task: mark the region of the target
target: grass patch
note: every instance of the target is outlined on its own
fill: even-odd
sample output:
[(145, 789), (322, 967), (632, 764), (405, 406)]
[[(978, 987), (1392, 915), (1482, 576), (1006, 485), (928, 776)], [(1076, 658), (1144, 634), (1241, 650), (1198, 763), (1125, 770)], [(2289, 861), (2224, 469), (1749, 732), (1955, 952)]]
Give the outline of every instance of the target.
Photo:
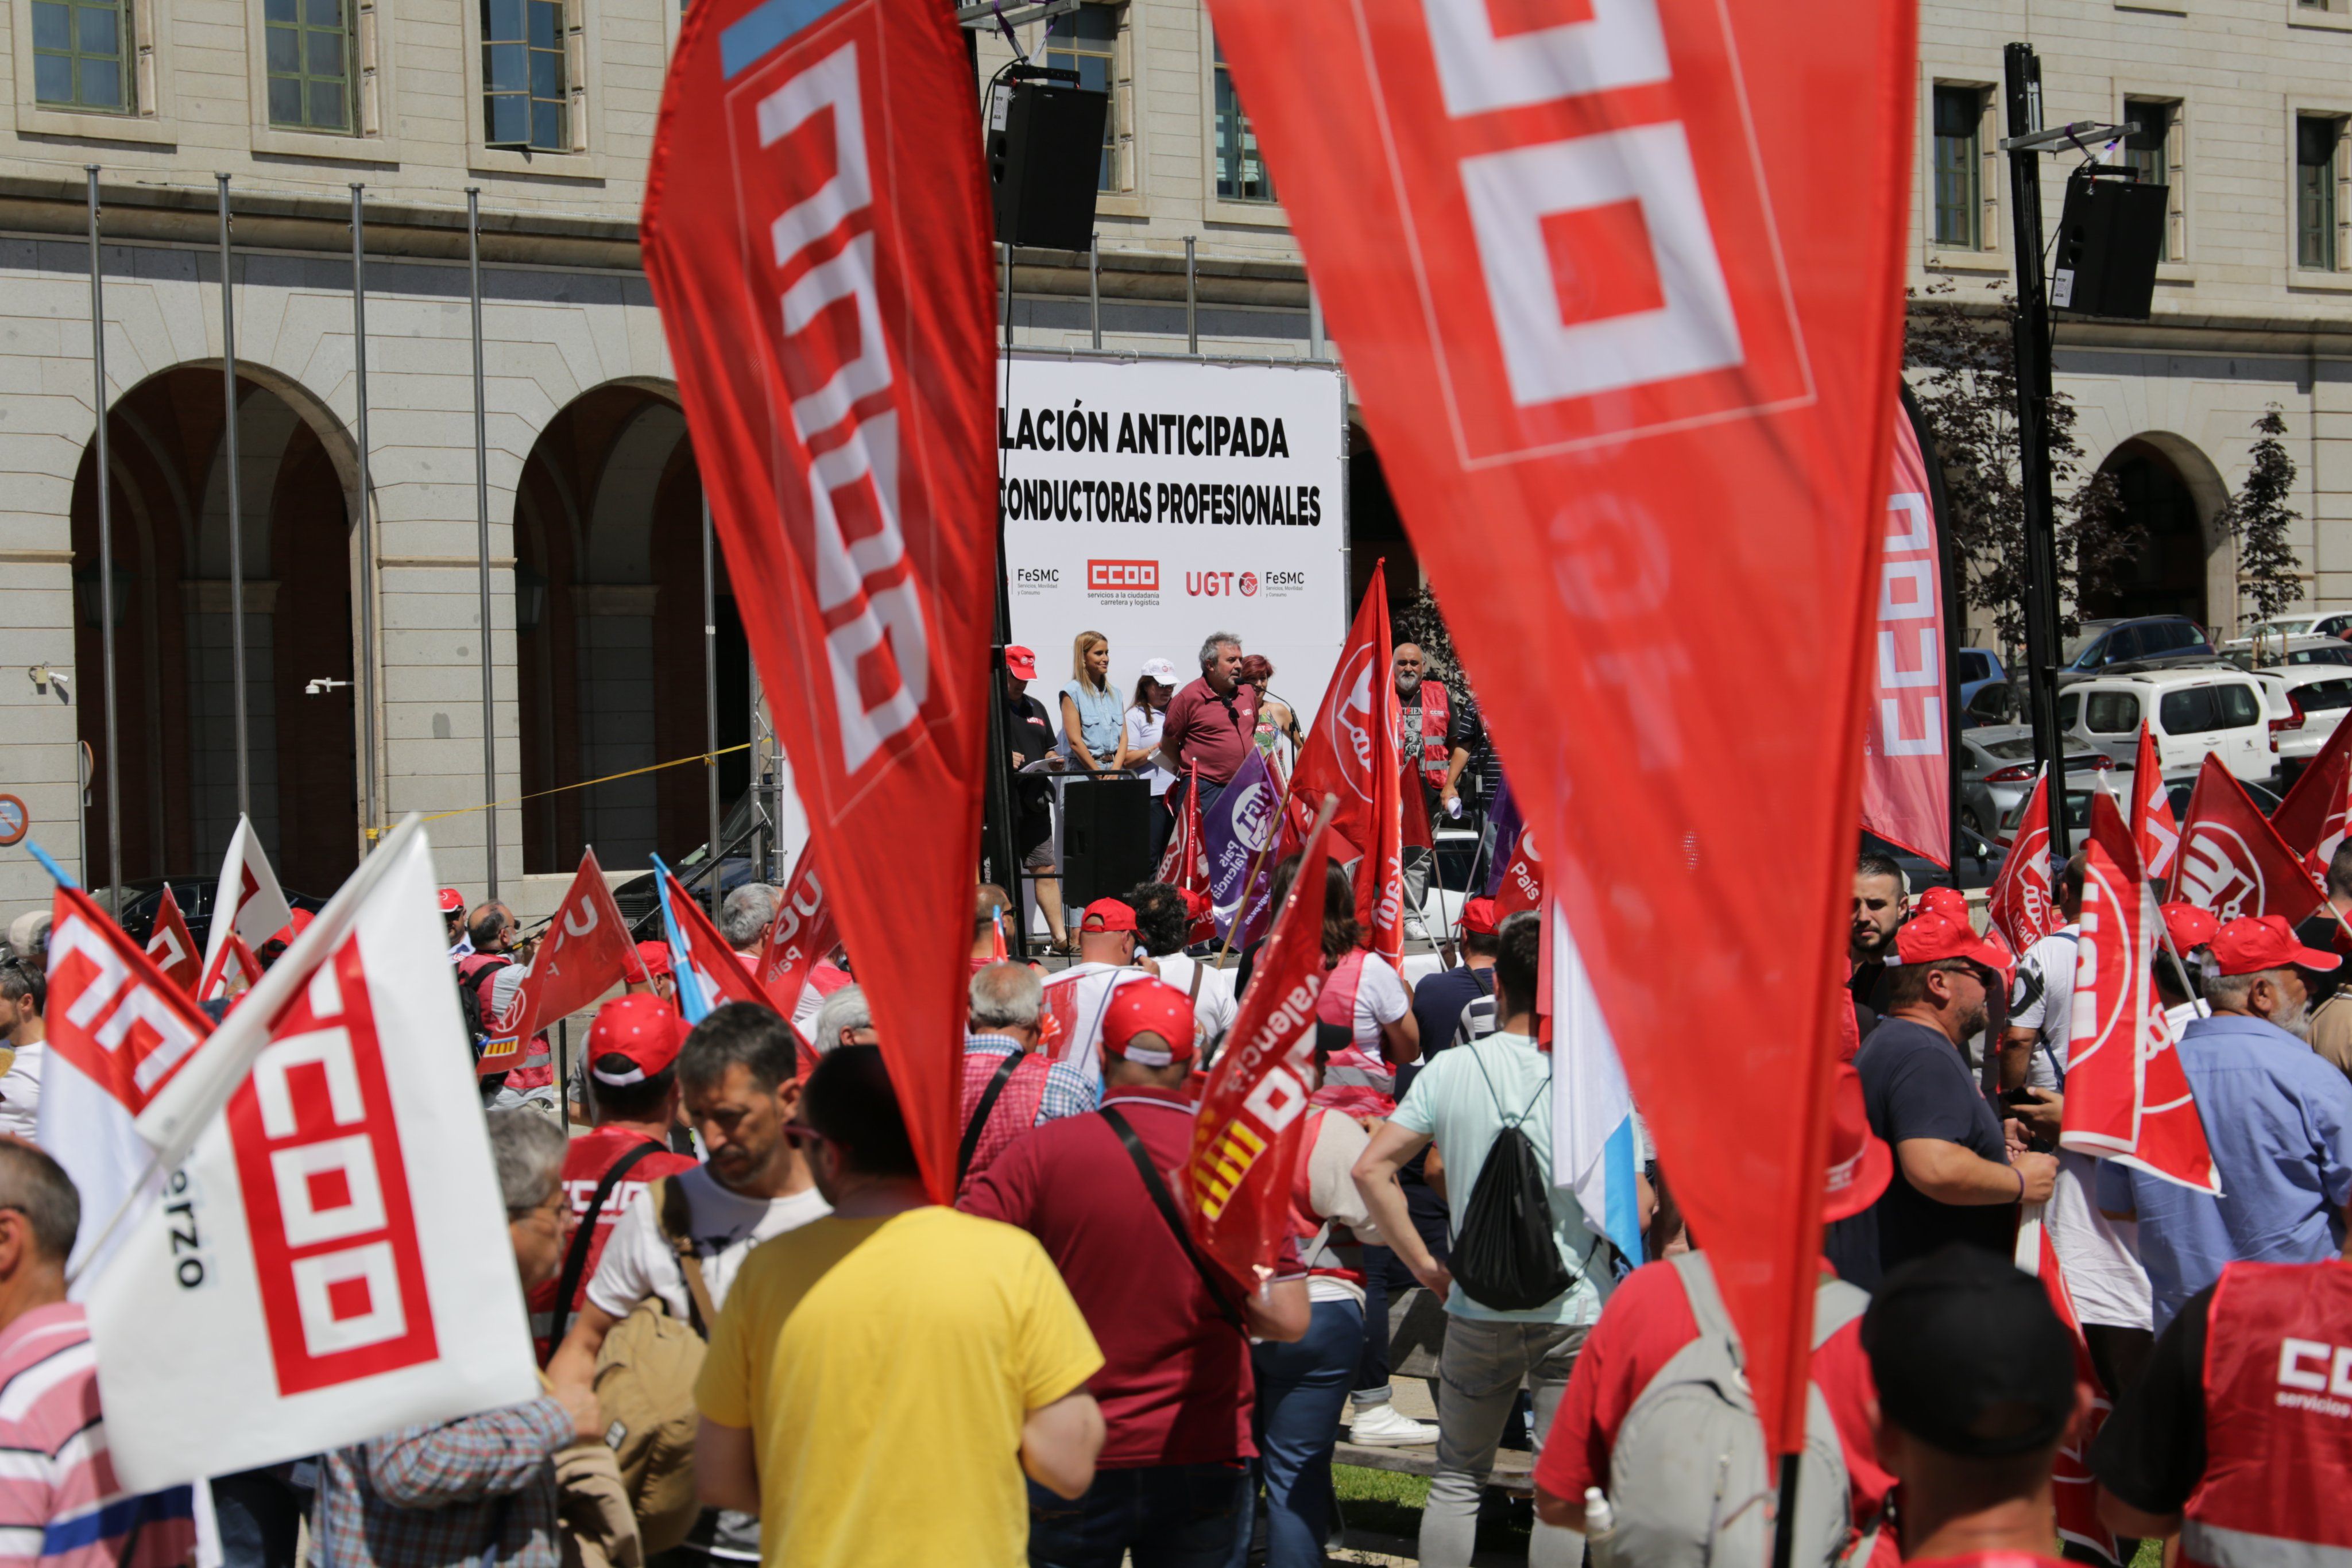
[[(1412, 1541), (1416, 1541), (1430, 1486), (1429, 1478), (1404, 1473), (1335, 1464), (1332, 1470), (1334, 1490), (1348, 1527)], [(1530, 1533), (1532, 1512), (1525, 1501), (1510, 1502), (1490, 1493), (1482, 1507), (1475, 1543), (1481, 1551), (1525, 1551)]]

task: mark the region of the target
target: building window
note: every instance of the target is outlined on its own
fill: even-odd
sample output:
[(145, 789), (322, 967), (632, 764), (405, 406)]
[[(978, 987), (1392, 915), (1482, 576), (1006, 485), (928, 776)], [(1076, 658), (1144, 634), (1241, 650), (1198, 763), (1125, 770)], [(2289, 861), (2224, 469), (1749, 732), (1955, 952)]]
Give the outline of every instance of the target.
[(1045, 65), (1077, 72), (1082, 89), (1108, 94), (1098, 175), (1097, 191), (1111, 192), (1123, 189), (1118, 162), (1120, 117), (1117, 87), (1116, 51), (1123, 6), (1085, 3), (1075, 11), (1051, 18), (1047, 26)]
[(1972, 250), (1983, 248), (1981, 188), (1981, 131), (1985, 97), (1979, 88), (1937, 86), (1933, 91), (1933, 216), (1935, 246), (1944, 248)]
[(35, 0), (33, 6), (36, 98), (38, 104), (121, 113), (131, 110), (128, 70), (130, 20), (127, 0)]
[(2179, 261), (2183, 253), (2177, 229), (2181, 207), (2179, 192), (2173, 189), (2177, 180), (2179, 106), (2176, 102), (2145, 99), (2126, 99), (2124, 118), (2141, 128), (2126, 138), (2124, 161), (2137, 171), (2138, 181), (2168, 188), (2167, 220), (2160, 238), (2159, 261)]
[(268, 119), (273, 127), (348, 133), (354, 127), (352, 16), (356, 0), (265, 0)]
[(489, 146), (570, 152), (565, 62), (565, 26), (563, 0), (483, 0), (483, 67), (486, 141)]
[(2345, 120), (2336, 116), (2300, 115), (2296, 122), (2296, 266), (2302, 269), (2333, 271), (2339, 267), (2337, 230), (2338, 215), (2337, 162)]
[(1255, 133), (1235, 94), (1220, 40), (1214, 44), (1215, 162), (1217, 196), (1223, 200), (1270, 203), (1276, 199), (1269, 173), (1263, 163)]

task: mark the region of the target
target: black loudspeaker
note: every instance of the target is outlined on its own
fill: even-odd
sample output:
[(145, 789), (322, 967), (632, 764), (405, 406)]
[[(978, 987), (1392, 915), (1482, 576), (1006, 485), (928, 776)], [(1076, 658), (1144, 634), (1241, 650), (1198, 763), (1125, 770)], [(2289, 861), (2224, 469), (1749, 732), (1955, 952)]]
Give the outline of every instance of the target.
[(1097, 898), (1118, 896), (1151, 877), (1150, 812), (1153, 804), (1148, 780), (1129, 774), (1074, 779), (1062, 789), (1062, 897), (1074, 924), (1076, 911)]
[(986, 147), (994, 200), (994, 229), (997, 241), (1024, 246), (1086, 251), (1091, 244), (1108, 94), (1079, 89), (1075, 70), (1016, 67), (1009, 79), (994, 87)]
[(2129, 319), (2147, 319), (2168, 212), (2168, 187), (2122, 177), (2110, 169), (2095, 176), (2081, 169), (2070, 176), (2053, 261), (2050, 302), (2054, 314)]

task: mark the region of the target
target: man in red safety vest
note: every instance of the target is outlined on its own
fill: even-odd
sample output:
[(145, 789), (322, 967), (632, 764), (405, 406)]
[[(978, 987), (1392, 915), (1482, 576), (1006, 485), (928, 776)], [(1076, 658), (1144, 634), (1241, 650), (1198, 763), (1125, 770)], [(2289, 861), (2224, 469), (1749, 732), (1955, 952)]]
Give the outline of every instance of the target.
[[(1421, 647), (1409, 642), (1397, 644), (1392, 653), (1392, 676), (1399, 703), (1398, 756), (1420, 777), (1424, 789), (1419, 809), (1433, 817), (1440, 810), (1449, 819), (1460, 816), (1459, 782), (1478, 737), (1477, 721), (1466, 706), (1456, 707), (1444, 681), (1425, 678), (1425, 660)], [(1431, 851), (1413, 841), (1414, 831), (1408, 825), (1401, 868), (1405, 884), (1407, 936), (1425, 937), (1421, 913), (1433, 859)], [(1405, 810), (1415, 809), (1408, 800)]]
[(2310, 1264), (2229, 1262), (2217, 1281), (2189, 1299), (2160, 1336), (2138, 1383), (2125, 1390), (2092, 1447), (2089, 1462), (2099, 1481), (2101, 1516), (2116, 1533), (2142, 1538), (2180, 1536), (2179, 1560), (2188, 1568), (2257, 1568), (2352, 1564), (2352, 1248), (2343, 1257)]

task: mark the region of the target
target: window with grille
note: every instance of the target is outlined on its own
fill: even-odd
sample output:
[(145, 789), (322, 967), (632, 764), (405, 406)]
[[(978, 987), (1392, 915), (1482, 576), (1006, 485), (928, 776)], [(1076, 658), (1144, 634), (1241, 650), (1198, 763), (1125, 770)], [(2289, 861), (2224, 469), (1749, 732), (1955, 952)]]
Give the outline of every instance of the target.
[(563, 0), (483, 0), (483, 68), (486, 142), (491, 146), (567, 152), (571, 150), (568, 91), (565, 66), (565, 26)]
[(1217, 194), (1222, 200), (1273, 203), (1276, 198), (1269, 174), (1265, 168), (1255, 132), (1235, 92), (1223, 51), (1221, 40), (1214, 45), (1215, 167)]
[(1937, 86), (1933, 93), (1933, 170), (1932, 173), (1934, 242), (1939, 248), (1982, 249), (1980, 140), (1984, 97), (1979, 88)]
[(131, 27), (127, 0), (33, 0), (33, 16), (36, 102), (62, 108), (123, 113), (131, 110), (129, 63)]
[(1120, 106), (1117, 92), (1116, 48), (1123, 6), (1085, 3), (1075, 11), (1051, 18), (1047, 26), (1045, 65), (1076, 71), (1081, 88), (1110, 95), (1105, 117), (1097, 189), (1108, 192), (1122, 189), (1118, 159)]
[[(2173, 177), (2171, 141), (2178, 105), (2170, 102), (2136, 99), (2126, 101), (2125, 119), (2141, 128), (2126, 137), (2124, 160), (2136, 169), (2141, 183), (2169, 187)], [(2171, 216), (2178, 204), (2168, 204), (2166, 224), (2162, 232), (2158, 259), (2167, 262), (2177, 260)]]
[(2339, 267), (2337, 249), (2337, 156), (2345, 120), (2336, 116), (2303, 115), (2296, 119), (2296, 238), (2298, 268), (2332, 271)]
[(265, 0), (267, 87), (269, 124), (282, 128), (348, 133), (355, 129), (352, 18), (357, 0)]

